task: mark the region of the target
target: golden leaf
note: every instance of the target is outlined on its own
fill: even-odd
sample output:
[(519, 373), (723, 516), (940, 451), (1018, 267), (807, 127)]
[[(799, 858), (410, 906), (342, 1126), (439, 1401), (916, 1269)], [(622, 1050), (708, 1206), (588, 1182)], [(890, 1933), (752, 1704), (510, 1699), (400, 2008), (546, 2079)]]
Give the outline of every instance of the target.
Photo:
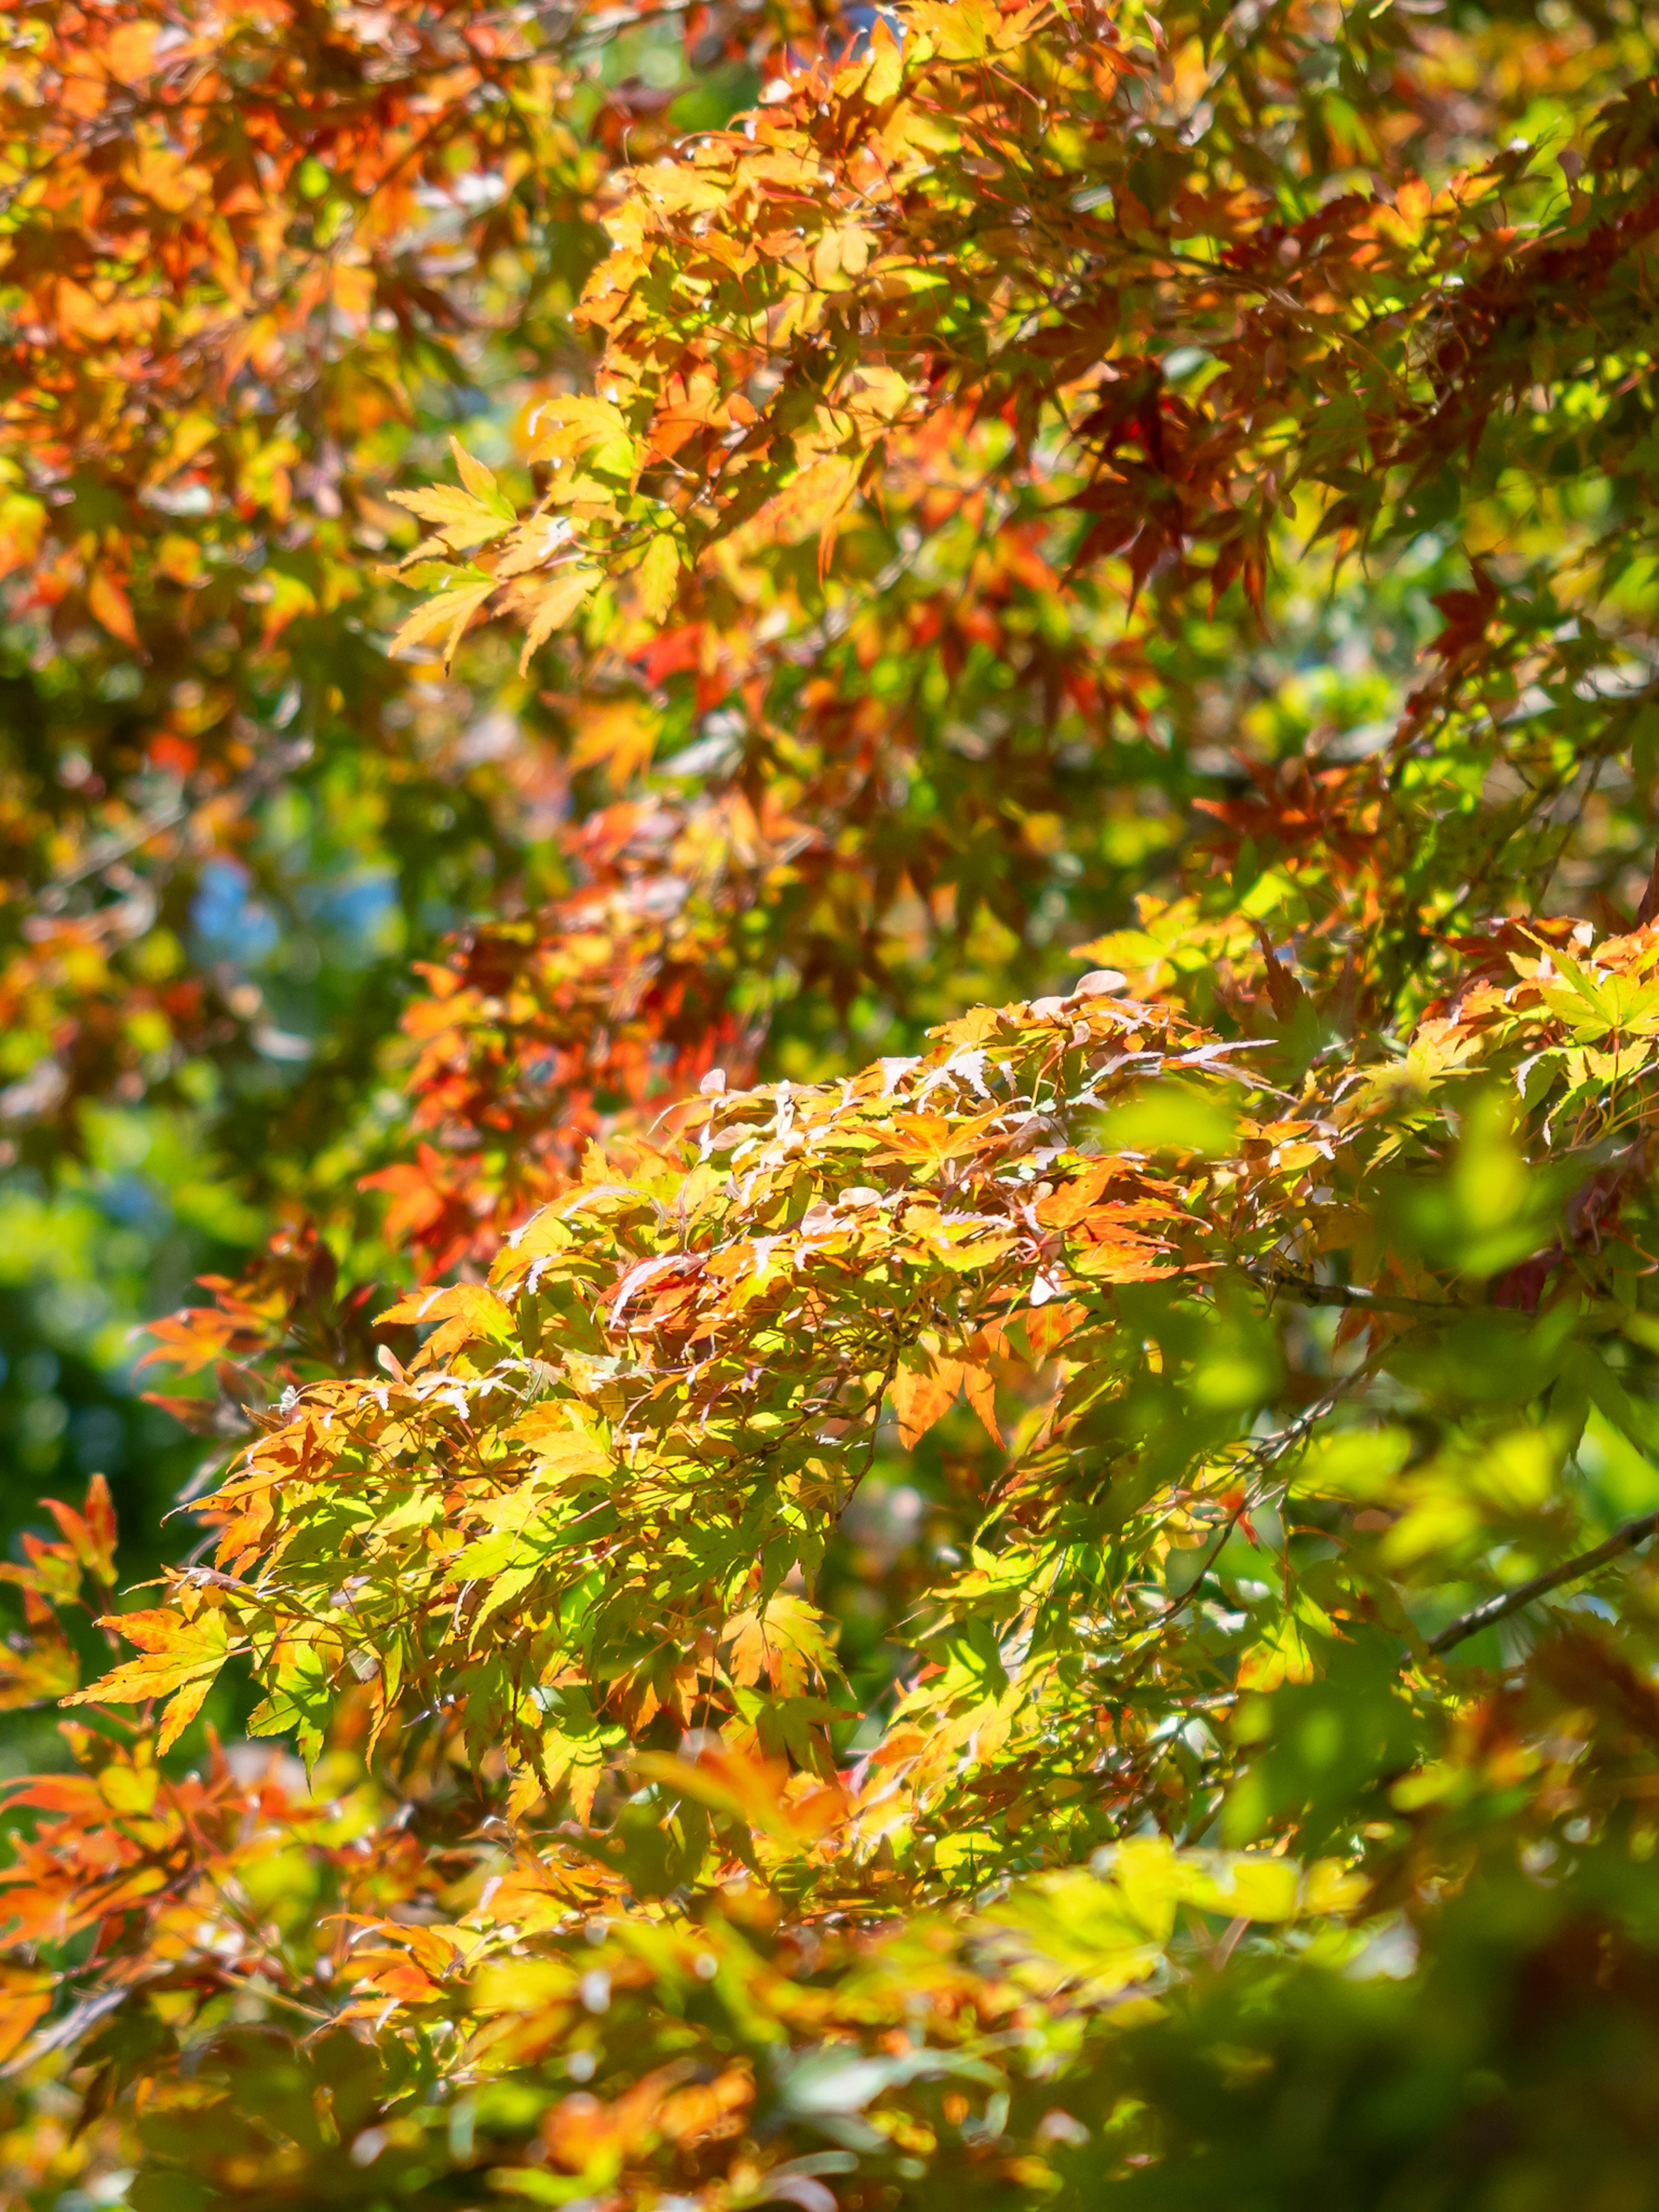
[(446, 669), (450, 665), (462, 635), (472, 616), (483, 606), (495, 587), (493, 577), (480, 581), (452, 586), (416, 609), (399, 629), (391, 642), (390, 651), (393, 653), (441, 638), (441, 656)]

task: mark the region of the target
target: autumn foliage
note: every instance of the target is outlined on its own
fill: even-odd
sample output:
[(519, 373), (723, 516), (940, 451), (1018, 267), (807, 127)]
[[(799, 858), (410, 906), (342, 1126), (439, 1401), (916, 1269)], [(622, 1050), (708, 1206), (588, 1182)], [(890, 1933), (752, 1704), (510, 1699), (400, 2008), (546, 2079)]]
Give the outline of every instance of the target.
[[(135, 1588), (101, 1474), (14, 1547), (0, 1705), (66, 1714), (10, 1765), (0, 1907), (0, 2165), (27, 2206), (574, 2206), (580, 2212), (871, 2212), (973, 2202), (1243, 2208), (1657, 2204), (1659, 1651), (1656, 1231), (1659, 867), (1654, 858), (1659, 52), (1633, 9), (1003, 4), (639, 9), (88, 4), (6, 11), (0, 636), (32, 735), (0, 777), (8, 1167), (71, 1186), (124, 1115), (185, 1115), (260, 1226), (148, 1331), (144, 1381), (204, 1455)], [(247, 915), (310, 925), (345, 854), (387, 882), (386, 940), (296, 990)]]

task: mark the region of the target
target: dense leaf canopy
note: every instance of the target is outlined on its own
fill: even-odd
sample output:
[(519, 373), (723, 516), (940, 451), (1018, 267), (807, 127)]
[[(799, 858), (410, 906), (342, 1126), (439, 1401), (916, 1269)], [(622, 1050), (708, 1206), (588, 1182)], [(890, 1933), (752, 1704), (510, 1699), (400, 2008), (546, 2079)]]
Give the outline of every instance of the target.
[(0, 2166), (30, 2208), (572, 2205), (582, 2212), (886, 2212), (949, 2202), (1255, 2209), (1659, 2205), (1659, 863), (1654, 859), (1659, 23), (1621, 5), (906, 0), (878, 8), (15, 3), (0, 73), (3, 1075), (15, 1632), (0, 1652), (10, 1856), (0, 1870)]

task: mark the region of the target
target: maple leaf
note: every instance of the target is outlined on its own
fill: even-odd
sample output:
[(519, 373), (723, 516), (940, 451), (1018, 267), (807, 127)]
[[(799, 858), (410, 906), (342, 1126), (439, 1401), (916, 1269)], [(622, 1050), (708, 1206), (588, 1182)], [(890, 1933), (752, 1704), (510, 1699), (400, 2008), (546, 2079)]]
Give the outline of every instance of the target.
[(441, 592), (407, 617), (391, 641), (389, 650), (396, 653), (439, 641), (440, 657), (447, 668), (450, 665), (468, 623), (489, 598), (496, 586), (493, 577), (475, 575), (471, 580), (452, 580)]
[(900, 1364), (889, 1389), (899, 1427), (900, 1441), (908, 1450), (913, 1448), (954, 1404), (963, 1382), (962, 1363), (946, 1358), (932, 1358), (914, 1354)]
[(168, 1607), (106, 1616), (100, 1625), (117, 1631), (144, 1656), (116, 1667), (94, 1684), (64, 1698), (64, 1704), (140, 1704), (159, 1697), (170, 1699), (161, 1718), (156, 1746), (165, 1753), (198, 1712), (231, 1653), (245, 1647), (246, 1638), (236, 1636), (223, 1612), (210, 1608), (190, 1617)]
[(120, 581), (105, 569), (100, 568), (91, 576), (87, 591), (88, 604), (95, 618), (118, 640), (135, 649), (140, 649), (141, 642), (130, 599)]
[(511, 1312), (496, 1294), (484, 1285), (460, 1284), (451, 1288), (427, 1291), (401, 1299), (378, 1316), (380, 1323), (406, 1322), (422, 1325), (434, 1324), (416, 1359), (419, 1366), (437, 1365), (466, 1345), (482, 1340), (504, 1346), (515, 1342)]

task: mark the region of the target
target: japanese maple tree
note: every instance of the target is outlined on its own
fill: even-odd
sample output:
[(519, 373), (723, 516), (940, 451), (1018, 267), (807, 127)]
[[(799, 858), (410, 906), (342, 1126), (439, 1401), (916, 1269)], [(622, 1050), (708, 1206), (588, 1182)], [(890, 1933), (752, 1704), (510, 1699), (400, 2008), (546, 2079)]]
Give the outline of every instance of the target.
[[(874, 2212), (938, 2202), (1628, 2207), (1655, 2202), (1659, 1723), (1653, 1064), (1659, 1033), (1659, 865), (1653, 860), (1656, 33), (1633, 9), (1193, 9), (916, 1), (769, 24), (748, 111), (615, 129), (580, 59), (611, 18), (410, 10), (260, 19), (289, 137), (330, 39), (454, 71), (459, 176), (507, 161), (522, 209), (580, 173), (583, 271), (500, 386), (500, 426), (377, 480), (382, 563), (340, 554), (343, 592), (406, 586), (380, 680), (537, 700), (532, 751), (559, 793), (552, 860), (508, 808), (499, 893), (428, 959), (374, 1064), (398, 1090), (373, 1146), (288, 1175), (310, 1213), (153, 1334), (207, 1450), (161, 1584), (123, 1594), (102, 1480), (1, 1568), (21, 1608), (0, 1692), (70, 1707), (59, 1766), (15, 1780), (1, 2030), (10, 2185), (29, 2203), (635, 2206)], [(206, 368), (172, 269), (52, 294), (74, 345), (131, 347), (135, 450)], [(159, 550), (61, 536), (53, 571), (112, 636), (152, 600)], [(410, 162), (391, 95), (356, 155), (367, 207)], [(349, 321), (327, 374), (412, 358), (410, 326)], [(98, 91), (183, 47), (100, 21)], [(694, 13), (664, 88), (728, 65), (733, 26)], [(267, 147), (253, 169), (279, 212), (322, 197)], [(532, 227), (509, 241), (526, 300), (553, 265)], [(77, 1024), (115, 971), (63, 971)]]

